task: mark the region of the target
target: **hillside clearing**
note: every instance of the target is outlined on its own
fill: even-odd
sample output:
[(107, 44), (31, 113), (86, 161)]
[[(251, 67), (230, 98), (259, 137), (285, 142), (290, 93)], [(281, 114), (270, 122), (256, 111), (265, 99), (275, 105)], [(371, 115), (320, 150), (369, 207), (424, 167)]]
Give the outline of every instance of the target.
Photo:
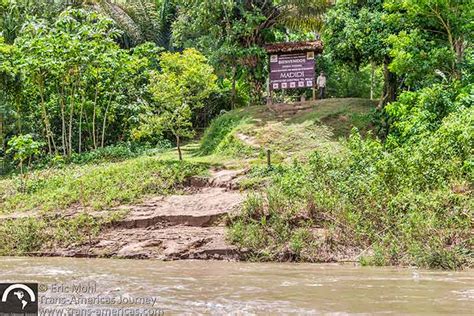
[[(15, 236), (15, 243), (4, 246), (1, 252), (5, 254), (20, 254), (40, 252), (67, 255), (83, 255), (92, 249), (96, 249), (95, 255), (104, 256), (139, 257), (160, 257), (163, 253), (150, 250), (148, 243), (144, 244), (131, 236), (125, 244), (109, 227), (117, 227), (125, 230), (133, 235), (133, 231), (121, 224), (135, 218), (146, 218), (145, 213), (153, 212), (154, 207), (140, 207), (140, 205), (153, 205), (161, 207), (156, 201), (173, 201), (167, 218), (166, 208), (160, 208), (159, 222), (184, 218), (173, 224), (186, 229), (186, 219), (194, 219), (193, 209), (199, 205), (201, 199), (206, 196), (206, 205), (213, 205), (213, 199), (229, 196), (241, 200), (239, 191), (228, 191), (231, 180), (235, 190), (240, 185), (226, 176), (221, 180), (212, 180), (211, 187), (225, 185), (227, 189), (211, 189), (208, 195), (188, 180), (197, 176), (206, 179), (209, 169), (248, 169), (266, 163), (265, 150), (272, 151), (272, 163), (290, 162), (294, 159), (306, 159), (309, 154), (316, 149), (331, 151), (336, 154), (345, 147), (336, 140), (334, 131), (342, 124), (350, 128), (369, 121), (373, 101), (350, 99), (346, 100), (324, 100), (315, 103), (314, 111), (289, 118), (280, 118), (264, 107), (251, 107), (237, 110), (224, 114), (215, 120), (199, 143), (191, 143), (183, 147), (185, 161), (179, 163), (174, 149), (150, 157), (144, 156), (116, 162), (101, 162), (82, 165), (69, 165), (30, 172), (23, 178), (16, 176), (1, 180), (0, 198), (1, 212), (0, 233)], [(204, 248), (211, 255), (211, 249), (221, 249), (216, 258), (222, 255), (226, 256), (223, 229), (221, 225), (215, 237), (211, 237), (213, 229), (207, 228), (210, 240), (216, 240), (215, 248)], [(180, 241), (173, 247), (169, 240), (167, 248), (170, 256), (192, 256), (188, 249), (192, 243), (187, 246)], [(218, 211), (220, 218), (236, 205), (234, 201), (225, 207), (222, 200), (214, 211), (201, 206), (201, 212), (204, 219)], [(343, 115), (348, 112), (365, 118), (365, 120), (355, 121), (344, 119), (336, 123), (329, 120), (332, 116)], [(104, 236), (117, 242), (91, 247), (91, 242), (95, 243)], [(25, 230), (17, 230), (21, 226), (29, 227), (26, 231), (45, 245), (24, 237)], [(238, 181), (246, 188), (251, 178), (240, 176)], [(63, 235), (66, 226), (71, 226), (68, 239)], [(228, 258), (235, 258), (235, 248), (231, 248)], [(148, 220), (146, 227), (160, 228)], [(203, 223), (191, 228), (197, 231)], [(140, 228), (134, 226), (137, 234), (141, 234)], [(149, 241), (156, 248), (156, 242)], [(45, 226), (50, 228), (42, 233)], [(196, 255), (204, 258), (208, 255)]]

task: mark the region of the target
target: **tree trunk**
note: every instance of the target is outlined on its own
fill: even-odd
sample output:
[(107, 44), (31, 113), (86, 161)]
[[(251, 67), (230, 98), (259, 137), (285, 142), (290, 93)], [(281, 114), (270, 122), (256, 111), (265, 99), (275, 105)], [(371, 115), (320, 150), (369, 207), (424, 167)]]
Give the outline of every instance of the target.
[(176, 137), (177, 147), (179, 159), (181, 161), (183, 160), (182, 155), (181, 148), (180, 139), (179, 135), (175, 135)]
[(83, 102), (81, 103), (80, 112), (79, 120), (78, 143), (78, 153), (80, 154), (82, 151), (82, 127), (83, 109)]
[(102, 148), (104, 147), (105, 139), (105, 134), (106, 126), (107, 116), (111, 101), (112, 97), (112, 95), (111, 95), (108, 101), (104, 115), (103, 123), (102, 128), (101, 146)]
[(370, 92), (370, 98), (372, 101), (374, 97), (375, 81), (375, 64), (372, 60), (371, 63), (371, 75)]
[(21, 111), (21, 102), (20, 97), (18, 94), (17, 97), (15, 99), (17, 114), (17, 118), (16, 123), (17, 121), (17, 127), (20, 135), (21, 133), (22, 135), (22, 126)]
[(96, 85), (96, 90), (95, 94), (93, 110), (92, 121), (92, 131), (93, 145), (94, 149), (97, 149), (97, 145), (96, 128), (96, 108), (98, 96), (98, 85)]
[(238, 66), (234, 65), (232, 67), (232, 83), (231, 100), (231, 108), (233, 109), (235, 108), (236, 94), (236, 77), (237, 67)]
[(388, 67), (391, 61), (389, 57), (385, 57), (384, 62), (384, 83), (383, 94), (381, 99), (379, 103), (379, 108), (384, 108), (386, 104), (387, 104), (396, 100), (398, 87), (397, 78), (395, 74), (390, 71)]
[(63, 150), (63, 155), (66, 156), (66, 151), (67, 147), (66, 142), (66, 129), (65, 114), (64, 95), (63, 88), (61, 88), (60, 104), (61, 110), (61, 124), (62, 122), (61, 129), (61, 138)]
[(71, 156), (72, 152), (72, 145), (73, 127), (74, 119), (73, 121), (74, 116), (75, 104), (75, 95), (77, 88), (79, 84), (79, 79), (78, 77), (77, 82), (72, 81), (71, 96), (70, 110), (69, 125), (69, 131), (68, 140), (69, 138), (68, 145), (68, 155)]
[[(74, 109), (75, 103), (74, 105), (74, 100), (72, 100), (70, 107), (69, 123), (68, 142), (68, 156), (71, 156), (72, 152), (72, 131), (73, 119)], [(74, 99), (74, 96), (71, 97)], [(73, 94), (75, 93), (73, 90)]]
[(52, 154), (53, 150), (54, 150), (55, 155), (57, 152), (57, 148), (54, 139), (54, 135), (51, 129), (50, 121), (49, 120), (45, 103), (44, 94), (44, 90), (43, 81), (40, 79), (38, 83), (39, 87), (41, 102), (42, 115), (43, 117), (45, 128), (46, 136), (48, 144), (48, 150), (49, 154)]
[(105, 134), (106, 124), (108, 109), (109, 108), (107, 105), (104, 115), (102, 127), (101, 144), (101, 148), (105, 147), (104, 146), (105, 140)]
[(83, 124), (85, 127), (85, 136), (83, 139), (84, 146), (82, 147), (86, 150), (87, 150), (89, 141), (91, 140), (92, 130), (92, 123), (91, 125), (89, 119), (88, 115), (87, 110), (84, 110), (83, 113)]
[(20, 173), (21, 175), (20, 179), (21, 183), (20, 182), (21, 188), (21, 192), (25, 192), (24, 177), (23, 164), (23, 160), (20, 160), (20, 164), (19, 162), (20, 168)]
[[(3, 122), (4, 120), (3, 112), (0, 112), (0, 147), (4, 153), (5, 147), (4, 138), (4, 126)], [(2, 159), (1, 161), (0, 159), (0, 164), (3, 163)], [(0, 165), (1, 168), (3, 168), (3, 165)]]
[(83, 89), (81, 95), (82, 93), (80, 108), (79, 118), (78, 145), (78, 153), (81, 153), (82, 151), (82, 126), (84, 109), (84, 105), (86, 97), (85, 94), (85, 89)]
[(454, 75), (456, 79), (461, 80), (462, 80), (462, 74), (461, 70), (464, 60), (465, 42), (463, 37), (459, 38), (454, 41), (454, 47), (456, 58), (456, 66), (455, 73)]
[(96, 132), (96, 112), (95, 103), (93, 109), (92, 126), (92, 131), (93, 145), (94, 149), (97, 149)]

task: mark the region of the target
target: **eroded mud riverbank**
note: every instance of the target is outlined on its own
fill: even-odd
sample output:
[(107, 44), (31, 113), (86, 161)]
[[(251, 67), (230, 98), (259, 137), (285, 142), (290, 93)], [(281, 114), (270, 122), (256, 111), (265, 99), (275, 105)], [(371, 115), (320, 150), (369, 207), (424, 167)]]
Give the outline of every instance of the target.
[[(19, 254), (39, 257), (66, 257), (176, 260), (188, 259), (242, 261), (252, 259), (256, 254), (231, 242), (226, 224), (230, 217), (244, 210), (243, 204), (248, 192), (241, 189), (240, 182), (245, 176), (246, 170), (223, 170), (210, 170), (210, 177), (192, 177), (183, 182), (180, 194), (149, 196), (138, 202), (99, 211), (77, 207), (72, 207), (64, 211), (43, 213), (39, 212), (29, 212), (0, 216), (0, 220), (21, 226), (28, 225), (28, 221), (43, 223), (41, 227), (36, 227), (40, 232), (36, 247), (38, 251), (26, 251)], [(355, 262), (362, 249), (345, 245), (328, 245), (327, 231), (316, 222), (308, 231), (320, 245), (318, 252), (308, 262)], [(286, 247), (275, 261), (295, 261), (294, 254)], [(3, 255), (13, 255), (18, 253), (7, 252)]]
[[(139, 203), (124, 205), (107, 210), (97, 212), (81, 209), (73, 209), (68, 213), (56, 216), (72, 218), (86, 214), (94, 218), (106, 218), (113, 214), (121, 214), (111, 222), (100, 226), (98, 233), (87, 238), (82, 238), (81, 242), (71, 243), (65, 247), (53, 239), (43, 247), (41, 251), (26, 253), (33, 256), (89, 257), (136, 259), (157, 259), (166, 260), (195, 259), (240, 260), (244, 252), (228, 242), (225, 229), (225, 219), (232, 212), (237, 211), (246, 194), (238, 189), (237, 180), (245, 172), (240, 170), (220, 170), (212, 172), (211, 177), (197, 177), (191, 178), (183, 185), (182, 194), (176, 194), (164, 196), (152, 196), (144, 199)], [(44, 216), (40, 214), (28, 214), (29, 217)]]

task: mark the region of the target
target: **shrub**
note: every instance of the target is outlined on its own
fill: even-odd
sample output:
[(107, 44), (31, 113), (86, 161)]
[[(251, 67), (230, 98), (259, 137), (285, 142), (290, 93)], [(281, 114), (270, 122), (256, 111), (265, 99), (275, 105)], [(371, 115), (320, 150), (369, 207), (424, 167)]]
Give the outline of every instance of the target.
[[(441, 127), (415, 144), (410, 142), (395, 148), (384, 146), (380, 141), (370, 138), (364, 140), (355, 132), (347, 142), (347, 151), (340, 155), (332, 155), (322, 152), (315, 152), (307, 163), (294, 164), (271, 174), (271, 184), (261, 196), (249, 198), (244, 212), (231, 221), (231, 239), (259, 254), (266, 253), (269, 258), (284, 260), (299, 258), (305, 260), (325, 260), (317, 251), (317, 245), (325, 244), (330, 248), (333, 243), (358, 250), (363, 263), (382, 265), (392, 264), (415, 265), (433, 268), (455, 269), (473, 266), (472, 237), (472, 196), (474, 132), (474, 109), (468, 108), (451, 114), (443, 120)], [(328, 232), (335, 232), (323, 241), (308, 233), (309, 227), (325, 227)], [(292, 256), (284, 256), (289, 249)]]
[(398, 140), (403, 142), (408, 140), (415, 141), (423, 137), (426, 133), (430, 133), (437, 130), (440, 126), (443, 119), (451, 113), (462, 110), (466, 104), (466, 98), (465, 91), (473, 88), (468, 87), (460, 88), (455, 85), (448, 85), (436, 84), (414, 92), (409, 91), (402, 93), (397, 101), (388, 105), (386, 111), (392, 121), (392, 137), (396, 136)]

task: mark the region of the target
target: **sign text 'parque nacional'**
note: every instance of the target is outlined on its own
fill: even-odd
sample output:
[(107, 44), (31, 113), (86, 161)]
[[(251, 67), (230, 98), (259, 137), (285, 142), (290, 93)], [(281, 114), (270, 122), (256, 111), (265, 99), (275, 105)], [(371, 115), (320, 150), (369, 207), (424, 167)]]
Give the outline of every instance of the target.
[(304, 52), (300, 53), (274, 54), (270, 55), (270, 90), (285, 89), (306, 88), (310, 88), (314, 87), (315, 69), (315, 52)]

